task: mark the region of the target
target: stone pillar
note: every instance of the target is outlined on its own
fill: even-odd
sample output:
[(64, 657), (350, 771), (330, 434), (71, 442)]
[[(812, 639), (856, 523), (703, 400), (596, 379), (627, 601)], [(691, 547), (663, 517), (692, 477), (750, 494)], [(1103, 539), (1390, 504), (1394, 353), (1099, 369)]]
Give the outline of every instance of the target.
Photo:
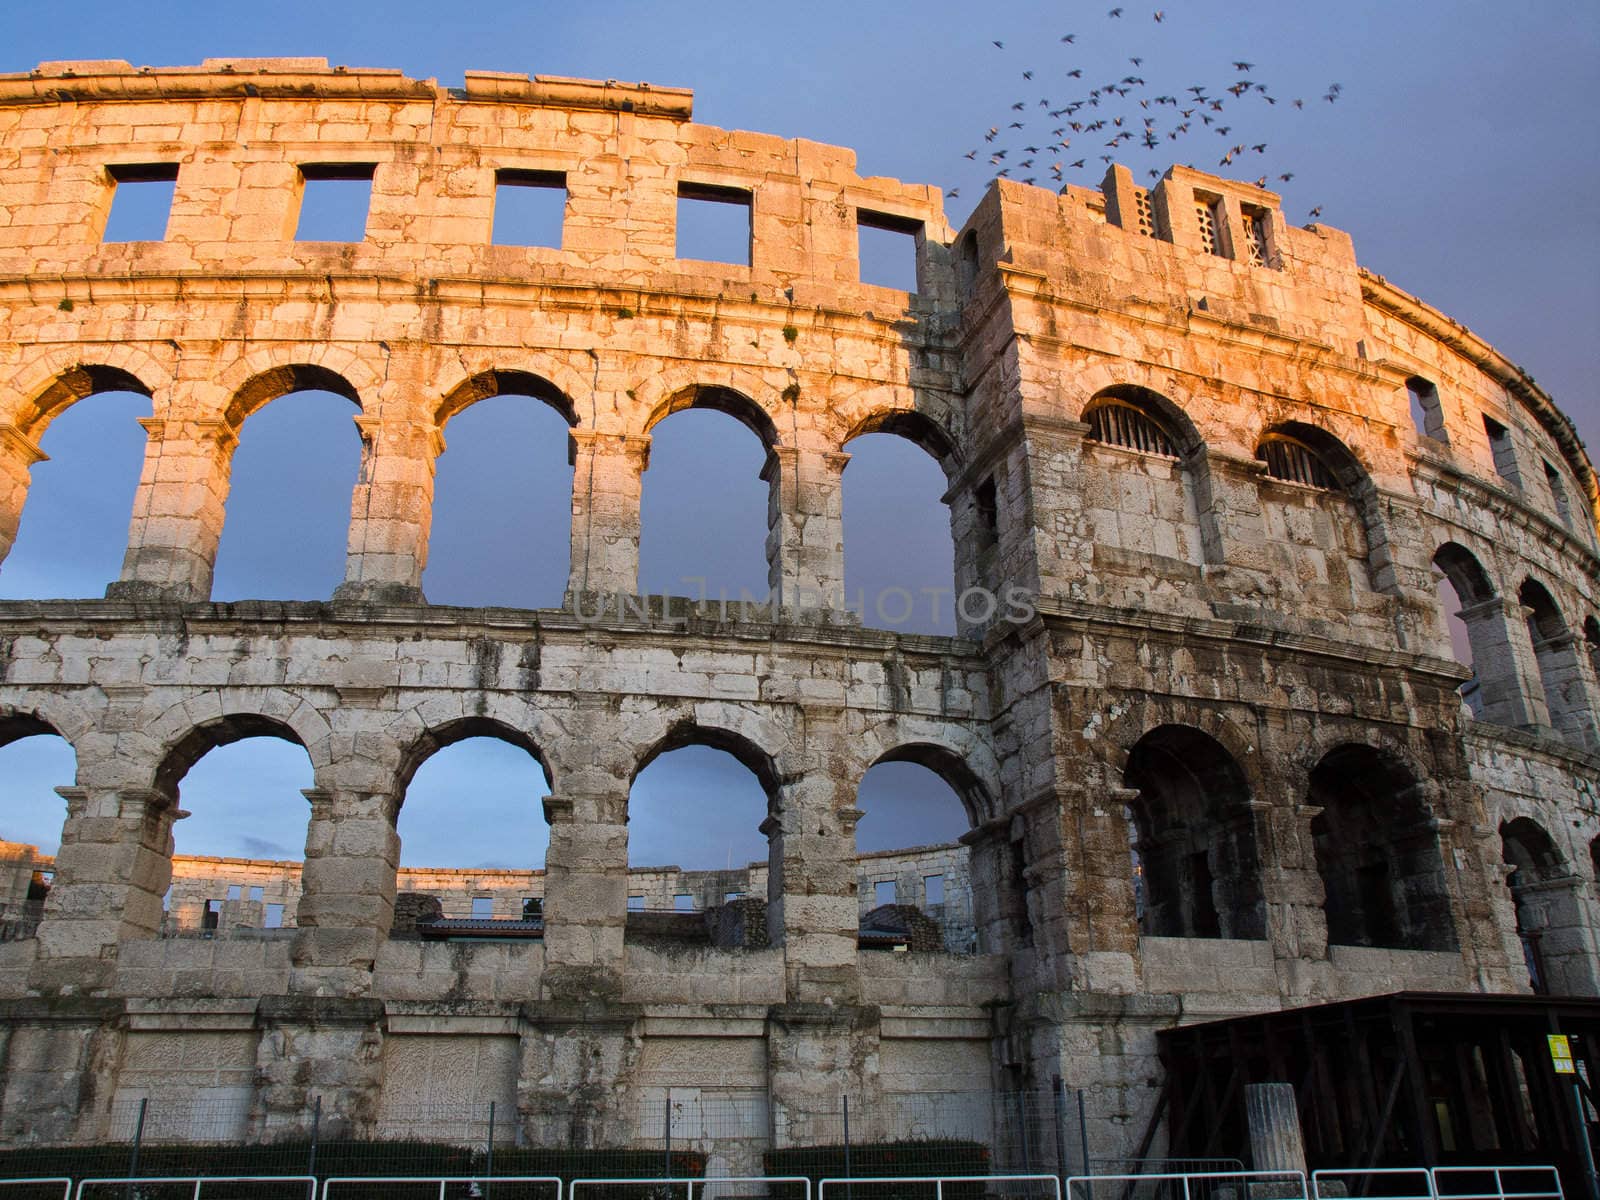
[(290, 992), (322, 996), (363, 996), (370, 990), (373, 966), (392, 925), (400, 842), (394, 826), (395, 801), (387, 792), (347, 787), (303, 790), (311, 806), (297, 917), (298, 929), (291, 950)]
[(853, 1003), (859, 989), (857, 962), (860, 921), (854, 830), (863, 813), (853, 806), (855, 782), (865, 770), (853, 772), (854, 757), (841, 747), (836, 758), (820, 745), (839, 746), (839, 740), (813, 728), (806, 772), (781, 788), (776, 811), (761, 825), (770, 842), (769, 898), (768, 915), (770, 940), (783, 946), (789, 1000), (802, 1003)]
[(847, 453), (777, 446), (770, 451), (762, 476), (769, 484), (769, 527), (767, 546), (770, 591), (775, 604), (795, 611), (831, 608), (843, 615), (844, 578), (841, 474), (850, 457)]
[(767, 1080), (774, 1144), (777, 1148), (836, 1143), (839, 1139), (840, 1097), (850, 1098), (852, 1139), (861, 1142), (881, 1140), (887, 1133), (879, 1066), (881, 1015), (877, 1007), (852, 1004), (792, 1003), (771, 1007), (767, 1020)]
[(156, 937), (162, 922), (162, 899), (171, 880), (172, 823), (181, 814), (163, 793), (146, 787), (58, 787), (69, 808), (56, 861), (56, 875), (37, 934), (39, 952), (29, 977), (30, 988), (48, 992), (90, 992), (106, 990), (114, 980), (117, 946), (123, 940)]
[(626, 784), (619, 783), (619, 792), (579, 791), (544, 799), (545, 814), (550, 826), (544, 895), (546, 990), (555, 994), (587, 989), (590, 981), (622, 970), (627, 896), (628, 837)]
[(54, 995), (0, 1000), (0, 1137), (7, 1146), (30, 1142), (43, 1144), (106, 1140), (104, 1125), (114, 1091), (106, 1082), (113, 1079), (122, 1057), (126, 1018), (124, 1001), (118, 998)]
[(237, 431), (223, 420), (184, 420), (141, 417), (149, 438), (142, 473), (135, 497), (128, 546), (120, 579), (107, 589), (108, 598), (163, 598), (184, 601), (206, 601), (210, 596), (213, 569), (223, 521)]
[(1496, 724), (1519, 728), (1535, 720), (1528, 701), (1529, 696), (1543, 696), (1537, 678), (1527, 679), (1510, 636), (1511, 622), (1526, 622), (1522, 605), (1497, 597), (1492, 598), (1461, 608), (1459, 615), (1467, 628), (1477, 688), (1474, 710), (1481, 719)]
[(1211, 450), (1192, 465), (1204, 561), (1265, 575), (1271, 571), (1259, 492), (1259, 480), (1265, 470), (1265, 463)]
[(1129, 168), (1114, 163), (1108, 168), (1102, 181), (1101, 187), (1105, 202), (1107, 221), (1130, 233), (1141, 233), (1138, 196), (1139, 189)]
[(423, 603), (421, 580), (426, 563), (437, 459), (444, 449), (444, 438), (432, 422), (390, 419), (361, 415), (354, 418), (362, 437), (363, 449), (360, 477), (353, 491), (345, 580), (334, 593), (337, 600), (386, 603)]
[[(1289, 994), (1304, 994), (1312, 987), (1311, 976), (1324, 977), (1328, 950), (1325, 890), (1316, 860), (1312, 824), (1324, 809), (1310, 804), (1267, 804), (1257, 801), (1251, 804), (1255, 816), (1263, 898), (1267, 919), (1267, 933), (1280, 974), (1280, 983)], [(1264, 783), (1273, 795), (1292, 795), (1292, 781), (1269, 777)]]
[(643, 1044), (640, 1032), (643, 1011), (639, 1006), (614, 1004), (595, 994), (581, 1001), (553, 1001), (524, 1005), (519, 1015), (520, 1048), (517, 1084), (517, 1118), (530, 1145), (582, 1149), (625, 1145), (636, 1134), (633, 1078)]
[(586, 594), (632, 594), (638, 590), (641, 491), (643, 471), (648, 467), (650, 437), (575, 431), (570, 433), (574, 469), (568, 600)]
[[(1075, 987), (1122, 993), (1134, 990), (1136, 958), (1140, 933), (1135, 905), (1128, 821), (1124, 809), (1139, 793), (1117, 785), (1067, 782), (1058, 775), (1057, 781), (1011, 811), (1005, 819), (1003, 852), (1009, 861), (1006, 879), (1012, 895), (1009, 901), (1032, 941), (1033, 986), (1048, 990)], [(1063, 827), (1075, 831), (1070, 843), (1063, 836)]]
[(1306, 1159), (1294, 1085), (1285, 1081), (1244, 1085), (1245, 1103), (1253, 1169), (1259, 1171), (1307, 1173)]
[(369, 1136), (377, 1116), (381, 1094), (385, 1008), (382, 1000), (329, 996), (287, 995), (262, 997), (257, 1008), (256, 1090), (252, 1107), (252, 1136), (265, 1140), (309, 1132), (316, 1099), (321, 1098), (320, 1136), (332, 1139)]
[(0, 425), (0, 562), (4, 561), (15, 541), (31, 479), (31, 466), (49, 459), (35, 442), (13, 425)]

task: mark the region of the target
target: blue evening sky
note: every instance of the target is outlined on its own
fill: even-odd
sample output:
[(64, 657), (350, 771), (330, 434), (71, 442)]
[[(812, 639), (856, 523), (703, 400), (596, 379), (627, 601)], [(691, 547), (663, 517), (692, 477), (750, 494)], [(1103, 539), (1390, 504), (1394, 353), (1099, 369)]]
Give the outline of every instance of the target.
[[(338, 65), (394, 67), (450, 85), (475, 68), (692, 86), (697, 121), (853, 146), (861, 172), (939, 184), (956, 227), (981, 195), (997, 148), (1010, 168), (1043, 136), (1041, 98), (1054, 108), (1102, 83), (1135, 75), (1153, 97), (1201, 85), (1229, 102), (1227, 139), (1205, 128), (1147, 151), (1134, 140), (1116, 151), (1141, 179), (1175, 161), (1245, 179), (1265, 173), (1296, 224), (1320, 206), (1322, 222), (1351, 232), (1360, 261), (1474, 329), (1533, 374), (1588, 434), (1600, 427), (1594, 381), (1600, 361), (1600, 141), (1591, 103), (1600, 72), (1600, 6), (1581, 1), (1513, 5), (1466, 0), (1220, 6), (1169, 0), (1107, 16), (1110, 3), (757, 3), (440, 5), (413, 1), (241, 5), (83, 1), (8, 10), (0, 71), (26, 71), (42, 60), (115, 58), (141, 65), (196, 64), (208, 56), (319, 55)], [(569, 479), (561, 422), (538, 401), (506, 395), (470, 408), (447, 427), (425, 591), (437, 604), (557, 604), (566, 566)], [(339, 581), (358, 446), (350, 403), (325, 393), (286, 396), (250, 418), (240, 441), (214, 596), (324, 598)], [(17, 546), (0, 575), (1, 597), (99, 595), (119, 569), (149, 401), (104, 395), (79, 404), (49, 427)], [(643, 584), (677, 592), (682, 576), (707, 576), (714, 587), (763, 589), (764, 487), (755, 437), (722, 414), (684, 412), (657, 427), (644, 496)], [(519, 749), (474, 741), (440, 753), (419, 771), (400, 819), (407, 863), (471, 865), (542, 862), (541, 773)], [(845, 481), (848, 590), (949, 585), (950, 549), (940, 470), (918, 449), (884, 434), (857, 440)], [(764, 801), (751, 775), (719, 752), (689, 749), (658, 760), (635, 784), (632, 861), (713, 867), (765, 856), (757, 826)], [(308, 761), (298, 747), (254, 739), (212, 752), (184, 779), (179, 851), (297, 857), (303, 848)], [(965, 827), (954, 797), (920, 767), (876, 767), (862, 787), (863, 849), (945, 840)], [(49, 788), (72, 780), (71, 750), (38, 737), (0, 749), (0, 834), (55, 848), (62, 809)], [(698, 257), (737, 257), (742, 213), (712, 204), (693, 219)], [(533, 187), (505, 201), (496, 240), (542, 242), (552, 234)], [(1085, 138), (1060, 158), (1071, 182), (1098, 184), (1103, 146)], [(868, 266), (888, 281), (904, 268), (892, 236)], [(1245, 75), (1266, 84), (1278, 105), (1221, 92)], [(1220, 154), (1236, 143), (1269, 147), (1219, 169)], [(1012, 171), (1050, 185), (1047, 155)], [(325, 220), (338, 224), (340, 199), (331, 195)], [(1132, 125), (1149, 113), (1121, 101)]]

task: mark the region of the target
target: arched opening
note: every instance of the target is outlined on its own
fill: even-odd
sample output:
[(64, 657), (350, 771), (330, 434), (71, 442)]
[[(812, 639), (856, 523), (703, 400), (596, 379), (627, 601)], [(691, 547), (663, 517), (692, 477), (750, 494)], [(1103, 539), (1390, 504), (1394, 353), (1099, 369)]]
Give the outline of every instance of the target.
[(396, 820), (400, 843), (395, 920), (396, 933), (411, 934), (410, 926), (437, 920), (542, 921), (545, 890), (545, 861), (551, 835), (544, 804), (551, 792), (548, 769), (537, 747), (524, 735), (493, 721), (465, 721), (430, 733), (410, 754), (402, 776), (403, 796)]
[(905, 946), (910, 949), (971, 953), (977, 949), (970, 848), (960, 840), (973, 828), (967, 800), (939, 769), (947, 755), (918, 754), (915, 746), (881, 757), (864, 775), (858, 787), (856, 807), (863, 813), (856, 827), (858, 891), (863, 948)]
[[(952, 451), (939, 428), (918, 413), (898, 413), (862, 427), (846, 443), (852, 457), (842, 477), (845, 595), (848, 606), (859, 609), (863, 625), (900, 632), (951, 635), (956, 632), (954, 553), (950, 510), (943, 499), (949, 485), (947, 470), (955, 464)], [(968, 612), (981, 607), (973, 599)]]
[(1266, 937), (1265, 907), (1248, 784), (1236, 760), (1212, 737), (1191, 727), (1167, 724), (1145, 734), (1129, 753), (1123, 783), (1139, 795), (1129, 804), (1136, 899), (1141, 931), (1146, 936), (1257, 939)]
[(286, 928), (295, 926), (310, 809), (304, 792), (315, 785), (310, 757), (291, 728), (277, 721), (252, 714), (236, 714), (194, 729), (171, 750), (156, 777), (156, 787), (171, 803), (158, 817), (171, 823), (168, 837), (155, 836), (149, 850), (165, 853), (171, 867), (164, 900), (163, 932), (170, 936), (226, 936), (230, 931)]
[(118, 386), (67, 399), (32, 426), (45, 459), (33, 464), (16, 539), (0, 570), (0, 599), (98, 598), (119, 575), (127, 547), (132, 504), (144, 461), (147, 436), (138, 419), (152, 414), (150, 395), (137, 381), (115, 372), (95, 378)]
[(352, 491), (365, 464), (360, 436), (350, 419), (350, 403), (359, 408), (357, 393), (341, 378), (323, 368), (286, 367), (254, 378), (235, 397), (226, 415), (231, 427), (239, 430), (239, 443), (232, 456), (224, 523), (216, 558), (212, 594), (215, 600), (328, 598), (345, 576)]
[(1265, 431), (1255, 453), (1265, 465), (1262, 477), (1263, 496), (1272, 500), (1261, 507), (1267, 548), (1281, 577), (1296, 584), (1308, 598), (1330, 605), (1330, 614), (1353, 604), (1355, 591), (1373, 586), (1375, 564), (1368, 560), (1371, 545), (1384, 546), (1374, 485), (1349, 449), (1327, 432), (1309, 425), (1290, 421)]
[(1329, 944), (1415, 950), (1455, 950), (1458, 944), (1450, 908), (1437, 832), (1419, 780), (1401, 762), (1366, 745), (1347, 744), (1328, 751), (1311, 773), (1308, 803), (1322, 810), (1311, 822), (1317, 866), (1324, 886)]
[(1526, 579), (1519, 590), (1519, 601), (1525, 611), (1528, 634), (1534, 653), (1551, 726), (1566, 739), (1580, 745), (1593, 742), (1593, 729), (1586, 689), (1578, 663), (1575, 642), (1552, 596), (1543, 585), (1532, 579)]
[(751, 400), (725, 389), (701, 388), (677, 396), (653, 418), (648, 465), (641, 490), (640, 592), (761, 603), (768, 597), (772, 570), (771, 528), (776, 517), (776, 501), (766, 481), (773, 478), (768, 452), (777, 440), (769, 419)]
[(0, 835), (0, 942), (32, 938), (43, 915), (44, 901), (54, 880), (55, 857), (60, 845), (67, 813), (65, 802), (53, 789), (74, 783), (77, 762), (72, 746), (46, 723), (29, 715), (14, 715), (0, 720)]
[(737, 734), (685, 724), (676, 728), (643, 758), (631, 784), (628, 801), (628, 843), (627, 936), (713, 944), (728, 948), (758, 948), (771, 943), (767, 912), (771, 885), (778, 876), (765, 823), (777, 800), (779, 780), (770, 757)]
[[(1518, 725), (1515, 717), (1521, 705), (1514, 671), (1510, 671), (1503, 613), (1498, 605), (1490, 579), (1475, 556), (1457, 543), (1447, 543), (1440, 547), (1432, 561), (1436, 592), (1450, 639), (1451, 651), (1456, 660), (1473, 669), (1473, 675), (1459, 690), (1476, 718)], [(1490, 664), (1486, 679), (1482, 664)]]
[(1205, 560), (1204, 538), (1190, 467), (1198, 461), (1201, 445), (1198, 433), (1178, 406), (1152, 390), (1130, 385), (1116, 385), (1096, 393), (1084, 410), (1083, 420), (1090, 426), (1085, 439), (1085, 466), (1103, 473), (1109, 486), (1088, 489), (1093, 500), (1088, 509), (1096, 544), (1144, 555), (1153, 555), (1198, 564)]
[(1567, 874), (1552, 840), (1544, 829), (1529, 818), (1520, 817), (1500, 824), (1503, 860), (1511, 869), (1506, 882), (1512, 898), (1517, 932), (1532, 988), (1537, 994), (1551, 994), (1552, 990), (1544, 943), (1547, 936), (1555, 931), (1557, 944), (1549, 948), (1560, 954), (1559, 933), (1575, 913), (1560, 911), (1573, 905), (1569, 888), (1561, 888)]
[(1593, 616), (1586, 617), (1583, 626), (1585, 649), (1592, 673), (1598, 682), (1600, 682), (1600, 622)]
[(489, 372), (469, 380), (447, 397), (436, 418), (448, 447), (438, 458), (424, 591), (434, 604), (560, 607), (565, 592), (569, 567), (573, 468), (567, 450), (568, 430), (577, 422), (569, 399), (542, 378), (521, 372)]
[(1413, 376), (1406, 381), (1406, 387), (1410, 414), (1415, 431), (1420, 435), (1447, 443), (1448, 436), (1438, 390), (1432, 382), (1421, 377)]

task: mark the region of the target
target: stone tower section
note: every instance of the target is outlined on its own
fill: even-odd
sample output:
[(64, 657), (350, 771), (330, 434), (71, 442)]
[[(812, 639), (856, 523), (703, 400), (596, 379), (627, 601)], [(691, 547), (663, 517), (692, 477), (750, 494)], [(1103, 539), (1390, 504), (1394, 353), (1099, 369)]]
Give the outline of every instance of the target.
[[(1128, 1153), (1154, 1102), (1156, 1032), (1176, 1023), (1400, 990), (1600, 994), (1595, 928), (1600, 634), (1594, 471), (1570, 423), (1529, 377), (1468, 330), (1358, 264), (1349, 237), (1326, 226), (1288, 227), (1273, 193), (1177, 167), (1148, 191), (1115, 166), (1099, 190), (995, 184), (959, 232), (947, 225), (938, 189), (859, 175), (849, 149), (694, 124), (688, 91), (635, 84), (469, 72), (462, 87), (297, 59), (208, 61), (192, 69), (78, 61), (0, 77), (0, 557), (15, 540), (44, 429), (75, 400), (110, 389), (148, 394), (147, 445), (121, 573), (93, 598), (0, 602), (0, 740), (59, 733), (77, 754), (56, 874), (36, 931), (0, 944), (0, 1132), (9, 1139), (102, 1138), (119, 1097), (194, 1092), (174, 1053), (242, 1096), (257, 1133), (300, 1129), (313, 1097), (361, 1133), (443, 1064), (467, 1062), (531, 1139), (626, 1144), (640, 1103), (674, 1085), (763, 1097), (772, 1140), (805, 1142), (844, 1092), (881, 1124), (895, 1095), (1040, 1087), (1056, 1075), (1094, 1095), (1094, 1144)], [(412, 773), (438, 747), (486, 733), (530, 749), (551, 780), (542, 937), (469, 947), (396, 937), (397, 814)], [(568, 424), (574, 475), (567, 606), (545, 610), (443, 608), (423, 595), (435, 466), (454, 415), (509, 390), (545, 401)], [(695, 743), (730, 751), (768, 796), (767, 929), (747, 945), (668, 953), (628, 927), (628, 789), (659, 753)], [(345, 397), (363, 445), (343, 583), (320, 601), (213, 604), (210, 585), (240, 426), (274, 398), (312, 388)], [(315, 769), (294, 921), (251, 941), (163, 937), (181, 776), (211, 747), (263, 732), (303, 745)], [(768, 602), (738, 609), (638, 596), (640, 493), (655, 424), (691, 406), (731, 413), (766, 445)], [(851, 438), (876, 430), (910, 438), (944, 469), (961, 625), (949, 639), (867, 629), (843, 607), (841, 484)], [(927, 765), (965, 802), (975, 952), (880, 953), (864, 938), (854, 838), (857, 784), (876, 762)], [(709, 196), (749, 213), (747, 263), (677, 259), (679, 199)], [(306, 184), (330, 177), (370, 179), (372, 199), (359, 241), (295, 240)], [(565, 203), (559, 248), (492, 244), (497, 185), (561, 188)], [(170, 180), (173, 206), (159, 241), (103, 240), (118, 187)], [(914, 292), (860, 282), (861, 226), (915, 238)], [(1437, 580), (1454, 588), (1473, 663), (1457, 662)]]

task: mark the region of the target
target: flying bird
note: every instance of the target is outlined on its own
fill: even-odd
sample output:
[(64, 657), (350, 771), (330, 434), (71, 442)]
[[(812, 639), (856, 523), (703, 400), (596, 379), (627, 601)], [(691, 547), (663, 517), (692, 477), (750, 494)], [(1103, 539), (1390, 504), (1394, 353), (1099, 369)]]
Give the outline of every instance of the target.
[(1322, 210), (1321, 206), (1317, 206), (1310, 211), (1309, 218), (1314, 220), (1320, 217)]
[(1140, 57), (1130, 57), (1129, 62), (1136, 67), (1142, 65), (1143, 59)]
[(1113, 18), (1120, 18), (1123, 12), (1123, 8), (1120, 7), (1114, 8), (1108, 12), (1108, 17)]
[(959, 198), (959, 188), (952, 188), (947, 191), (946, 195), (950, 198)]
[(1154, 20), (1156, 23), (1160, 23), (1164, 21), (1164, 11), (1156, 10), (1153, 15)]
[(1071, 44), (1075, 42), (1076, 34), (1068, 34), (1063, 36), (1059, 39), (1062, 43)]
[(991, 43), (996, 47), (1000, 49), (1004, 49), (1004, 42), (996, 40)]
[(1022, 72), (1022, 77), (1026, 80), (1031, 80), (1034, 74), (1032, 70), (1026, 70)]
[(1236, 61), (1232, 64), (1235, 71), (1247, 72), (1253, 69), (1254, 64), (1242, 61)]

